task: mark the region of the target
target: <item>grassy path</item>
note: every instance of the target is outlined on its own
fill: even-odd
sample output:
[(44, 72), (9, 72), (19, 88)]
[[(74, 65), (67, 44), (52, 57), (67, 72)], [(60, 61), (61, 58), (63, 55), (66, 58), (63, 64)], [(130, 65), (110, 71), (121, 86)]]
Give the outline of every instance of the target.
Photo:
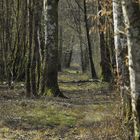
[(24, 89), (20, 87), (20, 83), (16, 88), (12, 90), (8, 90), (4, 88), (0, 88), (0, 140), (120, 140), (124, 139), (122, 129), (120, 130), (119, 104), (119, 100), (117, 98), (115, 93), (109, 89), (109, 85), (107, 83), (93, 82), (89, 82), (83, 83), (75, 82), (73, 83), (68, 81), (79, 80), (87, 80), (89, 76), (78, 73), (70, 72), (59, 73), (59, 81), (67, 81), (67, 83), (59, 83), (61, 89), (66, 96), (70, 97), (70, 99), (62, 99), (58, 98), (46, 97), (39, 99), (26, 99), (24, 96)]

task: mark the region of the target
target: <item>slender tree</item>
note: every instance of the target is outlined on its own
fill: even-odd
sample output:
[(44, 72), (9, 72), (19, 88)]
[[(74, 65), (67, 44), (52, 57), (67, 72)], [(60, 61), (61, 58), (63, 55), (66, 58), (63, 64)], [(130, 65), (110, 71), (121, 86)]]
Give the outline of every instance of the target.
[(29, 45), (28, 56), (27, 60), (26, 75), (26, 93), (29, 98), (32, 94), (31, 85), (31, 66), (32, 52), (32, 43), (33, 39), (32, 41), (33, 33), (33, 11), (32, 0), (29, 0), (29, 20), (28, 18), (29, 22)]
[(94, 61), (93, 63), (92, 49), (90, 38), (89, 32), (89, 28), (87, 15), (87, 11), (86, 0), (83, 0), (84, 8), (84, 16), (86, 31), (88, 46), (89, 60), (90, 62), (91, 74), (93, 79), (97, 79), (97, 75), (95, 70)]
[(109, 56), (110, 54), (108, 50), (108, 47), (111, 47), (106, 45), (105, 33), (106, 34), (107, 34), (107, 30), (106, 32), (104, 28), (105, 26), (105, 20), (106, 16), (101, 14), (103, 13), (103, 2), (100, 0), (98, 0), (98, 5), (99, 21), (99, 31), (100, 45), (101, 61), (101, 69), (102, 73), (101, 71), (102, 80), (105, 81), (110, 82), (112, 78), (111, 68), (110, 64), (111, 65), (110, 59)]

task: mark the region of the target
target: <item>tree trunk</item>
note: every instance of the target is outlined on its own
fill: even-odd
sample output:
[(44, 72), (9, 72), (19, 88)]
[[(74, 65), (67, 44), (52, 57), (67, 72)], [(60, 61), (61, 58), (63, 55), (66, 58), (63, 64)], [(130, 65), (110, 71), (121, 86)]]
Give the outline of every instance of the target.
[(125, 120), (130, 127), (130, 131), (132, 131), (132, 129), (130, 121), (132, 113), (131, 108), (131, 99), (130, 95), (126, 89), (126, 88), (124, 87), (129, 86), (129, 79), (128, 72), (128, 68), (125, 63), (126, 55), (127, 57), (127, 52), (126, 37), (122, 34), (120, 33), (124, 27), (123, 20), (123, 15), (122, 10), (121, 1), (113, 0), (113, 10), (114, 28), (114, 43), (115, 47), (116, 61), (117, 79), (117, 84), (119, 88), (120, 92), (122, 107), (121, 115), (125, 118)]
[(60, 24), (59, 31), (59, 43), (58, 56), (58, 71), (62, 71), (62, 55), (63, 41), (63, 29), (61, 25)]
[(128, 49), (129, 65), (130, 83), (131, 92), (132, 112), (134, 123), (134, 130), (135, 140), (139, 140), (140, 138), (140, 13), (139, 4), (135, 2), (132, 0), (121, 0), (122, 2), (123, 13), (127, 32), (127, 39)]
[(122, 71), (122, 62), (123, 62), (121, 53), (122, 53), (121, 38), (122, 38), (120, 32), (118, 32), (122, 30), (122, 15), (121, 2), (117, 0), (113, 0), (113, 12), (114, 28), (114, 41), (116, 56), (116, 61), (117, 73), (118, 77), (121, 75)]
[(102, 73), (101, 71), (102, 80), (108, 82), (112, 81), (111, 80), (111, 76), (112, 77), (110, 64), (109, 57), (110, 54), (108, 50), (108, 46), (106, 46), (105, 36), (104, 34), (104, 30), (102, 29), (105, 23), (105, 22), (104, 18), (106, 17), (102, 17), (101, 13), (102, 9), (102, 1), (100, 0), (98, 0), (98, 10), (100, 14), (98, 15), (100, 16), (99, 19), (99, 28), (100, 44), (101, 60), (101, 64), (100, 62)]
[(30, 93), (32, 93), (31, 88), (31, 63), (32, 49), (32, 42), (33, 28), (33, 17), (32, 4), (31, 0), (29, 0), (29, 45), (28, 56), (27, 60), (26, 75), (26, 95), (27, 97), (31, 97), (32, 94)]
[(92, 52), (92, 48), (90, 38), (89, 31), (88, 20), (87, 15), (87, 11), (86, 0), (84, 0), (84, 14), (85, 18), (84, 16), (86, 31), (87, 37), (88, 47), (89, 59), (90, 63), (91, 73), (93, 79), (97, 79), (97, 75), (95, 69), (93, 61)]
[(44, 0), (44, 5), (45, 23), (45, 37), (46, 41), (45, 50), (45, 58), (43, 66), (42, 84), (41, 87), (41, 94), (46, 95), (55, 96), (59, 96), (63, 97), (63, 94), (60, 92), (58, 84), (58, 48), (58, 0)]
[(64, 57), (63, 64), (65, 68), (70, 68), (70, 65), (72, 60), (73, 48), (74, 36), (74, 34), (71, 38), (67, 48), (68, 48), (64, 53)]

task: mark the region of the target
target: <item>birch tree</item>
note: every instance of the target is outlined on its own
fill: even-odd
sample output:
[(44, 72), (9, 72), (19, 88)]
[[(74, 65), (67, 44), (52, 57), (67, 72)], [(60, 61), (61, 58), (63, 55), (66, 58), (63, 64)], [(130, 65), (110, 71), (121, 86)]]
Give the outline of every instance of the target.
[(122, 62), (123, 62), (121, 54), (122, 50), (121, 41), (121, 35), (119, 31), (122, 29), (122, 15), (121, 2), (117, 0), (113, 0), (113, 13), (114, 29), (114, 41), (116, 56), (116, 64), (117, 74), (118, 78), (121, 74), (122, 70), (121, 71), (122, 66)]
[(132, 117), (134, 121), (134, 130), (135, 140), (139, 140), (140, 138), (140, 13), (139, 3), (135, 1), (131, 0), (121, 0), (122, 4), (123, 13), (125, 22), (125, 27), (127, 34), (128, 53), (129, 61), (129, 68), (130, 82), (132, 106)]

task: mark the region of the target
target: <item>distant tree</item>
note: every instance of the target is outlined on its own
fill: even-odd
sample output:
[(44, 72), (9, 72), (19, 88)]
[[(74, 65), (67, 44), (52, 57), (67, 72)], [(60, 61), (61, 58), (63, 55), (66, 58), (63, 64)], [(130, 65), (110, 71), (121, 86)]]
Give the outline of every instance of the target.
[[(101, 0), (98, 0), (98, 9), (99, 23), (99, 27), (98, 25), (99, 31), (99, 39), (100, 39), (99, 43), (100, 47), (101, 63), (100, 62), (101, 70), (101, 76), (103, 81), (105, 81), (110, 82), (112, 78), (111, 66), (110, 55), (109, 48), (111, 48), (111, 47), (107, 45), (107, 40), (111, 40), (109, 38), (112, 36), (107, 36), (107, 37), (105, 36), (109, 33), (106, 31), (109, 31), (105, 28), (107, 28), (111, 30), (110, 27), (106, 27), (109, 25), (106, 25), (106, 18), (110, 18), (109, 17), (109, 16), (107, 17), (107, 10), (105, 14), (104, 12), (104, 9), (108, 8), (104, 6), (106, 4), (104, 4), (105, 2)], [(111, 10), (110, 8), (110, 10), (109, 13)], [(110, 43), (109, 45), (111, 45)], [(109, 39), (106, 39), (107, 38)]]
[(94, 64), (93, 59), (92, 53), (92, 49), (90, 37), (89, 30), (88, 20), (87, 13), (87, 7), (86, 0), (83, 0), (84, 11), (84, 15), (85, 25), (87, 38), (88, 46), (88, 52), (90, 65), (91, 73), (93, 79), (97, 79), (98, 78), (96, 73)]
[(58, 71), (62, 71), (62, 56), (63, 42), (63, 28), (60, 24), (59, 29), (59, 40), (58, 53)]
[[(28, 16), (29, 19), (28, 18), (29, 21), (29, 27), (28, 25), (29, 29), (29, 35), (28, 33), (29, 37), (28, 36), (29, 40), (29, 46), (27, 60), (26, 75), (26, 96), (28, 97), (32, 96), (32, 91), (31, 86), (32, 88), (31, 83), (31, 68), (32, 54), (32, 48), (33, 42), (32, 44), (33, 39), (32, 41), (33, 35), (33, 5), (32, 0), (29, 0), (29, 6), (28, 4), (29, 8), (29, 13), (28, 11), (29, 15), (29, 18)], [(26, 3), (27, 5), (27, 0)]]

